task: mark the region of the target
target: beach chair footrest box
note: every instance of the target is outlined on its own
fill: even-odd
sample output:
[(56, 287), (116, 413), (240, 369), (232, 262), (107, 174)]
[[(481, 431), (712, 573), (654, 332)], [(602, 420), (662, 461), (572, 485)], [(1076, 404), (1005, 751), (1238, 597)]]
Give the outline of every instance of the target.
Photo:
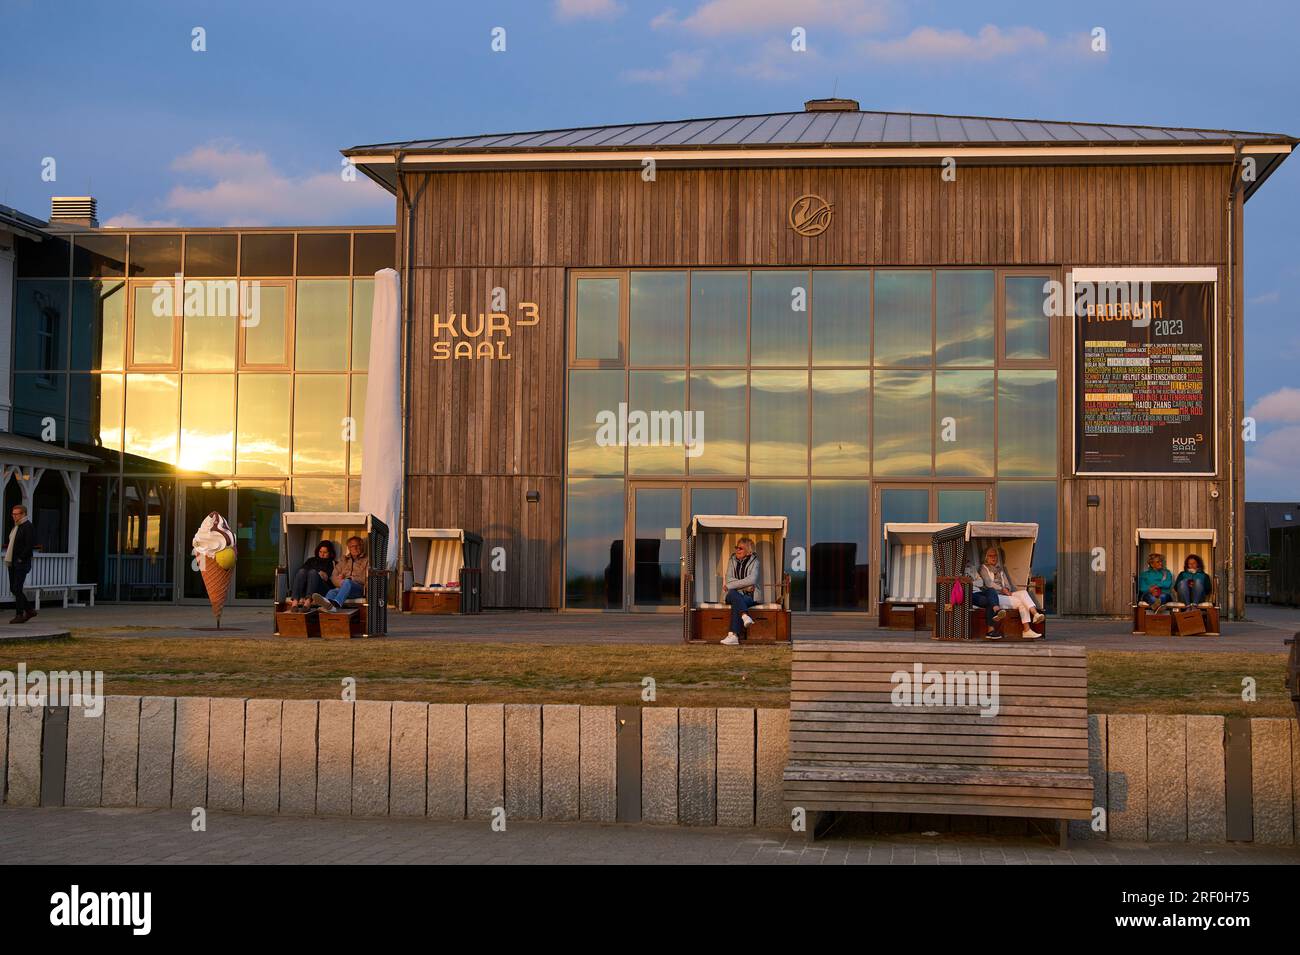
[(1174, 634), (1181, 636), (1201, 635), (1207, 632), (1201, 609), (1192, 607), (1184, 610), (1173, 611), (1170, 615), (1172, 619), (1172, 627)]
[(300, 613), (285, 611), (276, 611), (275, 616), (276, 632), (280, 637), (299, 638), (320, 638), (319, 611), (312, 610), (306, 613)]
[(879, 624), (882, 629), (888, 629), (914, 631), (928, 628), (933, 623), (934, 603), (882, 601), (880, 611)]
[(1157, 613), (1153, 612), (1145, 614), (1145, 623), (1144, 632), (1149, 636), (1172, 636), (1173, 624), (1171, 613), (1167, 611)]
[[(744, 641), (756, 643), (789, 641), (790, 637), (790, 612), (785, 610), (752, 608), (748, 612), (754, 621), (746, 634), (738, 634)], [(692, 639), (708, 642), (720, 642), (730, 630), (730, 609), (701, 608), (692, 610)]]
[(362, 609), (333, 611), (316, 614), (319, 619), (320, 636), (325, 639), (344, 639), (363, 636), (365, 633)]
[(461, 610), (462, 597), (460, 591), (443, 590), (445, 591), (412, 590), (407, 592), (407, 611), (414, 614), (459, 614)]

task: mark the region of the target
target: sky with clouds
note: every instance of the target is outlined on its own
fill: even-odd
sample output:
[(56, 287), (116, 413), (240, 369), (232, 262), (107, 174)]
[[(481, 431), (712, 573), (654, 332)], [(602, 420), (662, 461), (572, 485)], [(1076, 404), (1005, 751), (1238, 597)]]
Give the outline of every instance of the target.
[[(348, 183), (339, 175), (342, 146), (416, 138), (799, 109), (804, 99), (838, 93), (870, 109), (1258, 130), (1300, 135), (1300, 84), (1295, 52), (1300, 4), (1200, 0), (1075, 3), (866, 0), (525, 0), (514, 2), (183, 0), (0, 0), (0, 202), (43, 217), (52, 194), (92, 194), (98, 197), (101, 220), (115, 225), (366, 224), (393, 222), (393, 200), (363, 177)], [(1258, 192), (1246, 210), (1247, 407), (1259, 422), (1258, 440), (1248, 446), (1248, 498), (1300, 501), (1300, 247), (1294, 233), (1300, 202), (1300, 157), (1294, 157)], [(1092, 53), (1086, 40), (1096, 26), (1106, 30), (1107, 53)], [(40, 179), (45, 157), (57, 160), (57, 183)], [(806, 30), (807, 51), (791, 51), (792, 28)], [(495, 27), (505, 28), (505, 52), (490, 48)], [(193, 29), (203, 29), (207, 51), (193, 51)]]

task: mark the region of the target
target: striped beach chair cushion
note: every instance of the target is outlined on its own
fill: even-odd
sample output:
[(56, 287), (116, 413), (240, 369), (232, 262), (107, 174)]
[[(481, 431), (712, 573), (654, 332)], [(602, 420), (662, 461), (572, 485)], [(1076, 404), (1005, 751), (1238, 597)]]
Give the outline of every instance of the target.
[(887, 583), (889, 592), (887, 599), (900, 603), (931, 601), (935, 599), (935, 571), (929, 543), (900, 543), (891, 544), (890, 550)]

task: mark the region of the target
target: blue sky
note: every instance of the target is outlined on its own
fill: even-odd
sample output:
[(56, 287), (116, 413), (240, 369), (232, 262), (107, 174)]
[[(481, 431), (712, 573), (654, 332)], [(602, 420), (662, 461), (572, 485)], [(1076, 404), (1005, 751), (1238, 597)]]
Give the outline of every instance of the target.
[[(345, 184), (339, 175), (341, 146), (408, 138), (797, 109), (804, 99), (838, 92), (876, 109), (1300, 132), (1300, 97), (1294, 40), (1300, 29), (1300, 5), (1247, 2), (913, 2), (881, 0), (533, 0), (529, 2), (267, 2), (179, 0), (0, 0), (0, 203), (45, 216), (51, 194), (95, 194), (102, 221), (115, 224), (326, 224), (392, 222), (393, 202), (364, 179)], [(1246, 212), (1247, 407), (1259, 421), (1259, 439), (1247, 447), (1249, 498), (1300, 501), (1300, 333), (1296, 323), (1300, 268), (1294, 225), (1300, 194), (1300, 157), (1292, 157), (1253, 198)], [(1089, 54), (1084, 39), (1095, 26), (1106, 30), (1107, 53)], [(808, 52), (790, 51), (790, 29), (806, 29)], [(57, 182), (41, 181), (43, 158), (57, 160)], [(506, 30), (506, 52), (491, 51), (491, 30)], [(195, 27), (205, 30), (206, 52), (191, 50)]]

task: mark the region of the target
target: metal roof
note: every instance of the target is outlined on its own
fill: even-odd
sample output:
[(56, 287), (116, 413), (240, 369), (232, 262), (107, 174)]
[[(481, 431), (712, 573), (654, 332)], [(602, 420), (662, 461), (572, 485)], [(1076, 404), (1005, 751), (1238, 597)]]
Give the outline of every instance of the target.
[(49, 227), (48, 223), (6, 205), (0, 204), (0, 229), (11, 231), (26, 238), (39, 241), (43, 239)]

